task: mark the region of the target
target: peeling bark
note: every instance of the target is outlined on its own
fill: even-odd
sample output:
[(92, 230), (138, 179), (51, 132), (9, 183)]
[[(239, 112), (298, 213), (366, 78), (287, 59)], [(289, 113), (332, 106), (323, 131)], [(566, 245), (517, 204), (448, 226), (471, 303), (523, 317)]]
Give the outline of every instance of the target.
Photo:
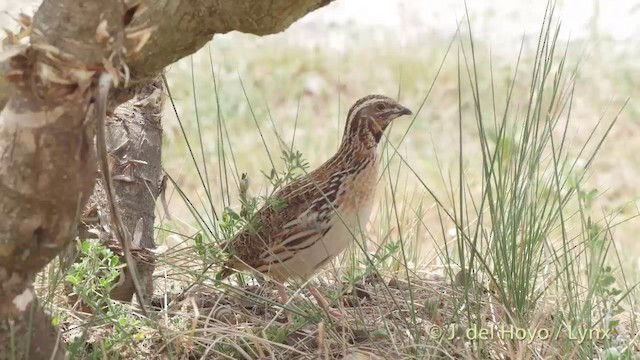
[[(164, 106), (164, 100), (162, 78), (146, 86), (131, 100), (117, 108), (114, 114), (107, 122), (108, 137), (107, 146), (113, 164), (111, 174), (113, 179), (117, 206), (121, 213), (124, 225), (133, 236), (134, 242), (131, 246), (142, 286), (147, 301), (152, 298), (153, 288), (154, 255), (151, 250), (155, 249), (154, 235), (155, 205), (161, 182), (161, 116)], [(101, 241), (117, 254), (122, 255), (122, 249), (111, 231), (112, 223), (105, 192), (99, 178), (95, 189), (83, 214), (80, 236), (85, 238), (93, 236), (86, 229), (91, 228), (99, 229)], [(133, 283), (125, 271), (121, 271), (119, 282), (110, 295), (113, 300), (131, 301), (134, 291)], [(125, 259), (121, 257), (121, 263), (125, 263)]]

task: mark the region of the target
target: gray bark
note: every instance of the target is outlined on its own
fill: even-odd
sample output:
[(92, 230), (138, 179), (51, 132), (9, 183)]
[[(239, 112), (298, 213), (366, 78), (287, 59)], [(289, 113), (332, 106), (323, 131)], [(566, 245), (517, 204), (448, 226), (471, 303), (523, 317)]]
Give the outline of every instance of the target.
[[(160, 77), (148, 85), (131, 100), (117, 108), (114, 115), (107, 120), (107, 145), (112, 166), (111, 175), (114, 180), (115, 200), (125, 227), (133, 237), (134, 242), (131, 246), (140, 280), (147, 302), (153, 294), (154, 255), (149, 249), (155, 249), (154, 235), (155, 205), (158, 196), (162, 178), (161, 165), (161, 116), (164, 104), (163, 83)], [(80, 238), (95, 237), (86, 230), (93, 228), (99, 230), (101, 241), (117, 254), (122, 255), (122, 248), (111, 230), (113, 226), (105, 192), (100, 179), (97, 179), (96, 187), (83, 213), (80, 226)], [(110, 295), (112, 299), (130, 302), (134, 292), (134, 286), (126, 271), (121, 271), (119, 282)], [(121, 255), (121, 264), (126, 262)]]

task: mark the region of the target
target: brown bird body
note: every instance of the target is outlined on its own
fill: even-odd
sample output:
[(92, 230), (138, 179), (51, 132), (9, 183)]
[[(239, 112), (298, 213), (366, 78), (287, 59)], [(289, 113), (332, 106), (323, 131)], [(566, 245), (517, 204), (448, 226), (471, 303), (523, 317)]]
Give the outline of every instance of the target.
[(259, 210), (255, 216), (257, 220), (256, 225), (245, 228), (224, 246), (232, 254), (221, 273), (221, 278), (226, 278), (235, 271), (252, 271), (264, 274), (280, 285), (290, 279), (306, 280), (343, 251), (353, 242), (355, 235), (365, 229), (373, 204), (377, 180), (378, 164), (377, 146), (386, 128), (393, 119), (403, 115), (410, 115), (411, 111), (386, 96), (378, 95), (369, 95), (357, 101), (349, 111), (341, 146), (333, 156), (318, 168), (292, 182), (272, 195), (280, 204), (276, 206), (270, 204)]

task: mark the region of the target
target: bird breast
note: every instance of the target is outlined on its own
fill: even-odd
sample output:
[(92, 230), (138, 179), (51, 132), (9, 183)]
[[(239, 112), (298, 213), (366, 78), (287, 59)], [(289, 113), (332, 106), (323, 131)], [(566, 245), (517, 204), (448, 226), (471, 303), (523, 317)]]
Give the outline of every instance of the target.
[(344, 181), (339, 192), (343, 195), (336, 198), (338, 212), (345, 222), (347, 226), (352, 227), (357, 226), (360, 230), (364, 230), (367, 223), (373, 206), (373, 202), (377, 185), (377, 167), (375, 162), (358, 172)]

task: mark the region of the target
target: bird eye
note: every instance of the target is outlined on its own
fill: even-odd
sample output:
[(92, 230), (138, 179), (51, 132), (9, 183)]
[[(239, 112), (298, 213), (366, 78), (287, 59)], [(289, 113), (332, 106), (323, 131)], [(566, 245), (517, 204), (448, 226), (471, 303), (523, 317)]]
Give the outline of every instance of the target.
[(385, 109), (386, 107), (384, 103), (378, 103), (376, 106), (376, 110), (381, 111)]

